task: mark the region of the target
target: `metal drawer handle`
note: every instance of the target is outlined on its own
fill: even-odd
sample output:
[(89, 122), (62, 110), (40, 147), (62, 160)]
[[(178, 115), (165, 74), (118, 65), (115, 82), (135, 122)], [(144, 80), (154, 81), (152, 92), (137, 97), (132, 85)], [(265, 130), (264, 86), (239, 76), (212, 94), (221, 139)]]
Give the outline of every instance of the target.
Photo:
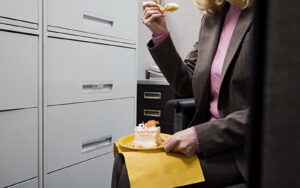
[(107, 136), (95, 139), (90, 140), (82, 143), (82, 153), (86, 153), (101, 149), (102, 148), (108, 147), (108, 146), (112, 145), (112, 135), (109, 135)]
[(144, 92), (144, 99), (161, 99), (161, 92)]
[(160, 117), (161, 115), (161, 111), (159, 110), (154, 110), (144, 109), (144, 116), (155, 117)]
[(88, 12), (84, 12), (83, 14), (83, 18), (86, 19), (93, 21), (102, 23), (108, 25), (112, 27), (114, 23), (114, 20), (111, 18), (104, 16)]
[(90, 81), (88, 82), (84, 82), (82, 85), (83, 93), (88, 94), (98, 93), (107, 92), (111, 92), (113, 87), (113, 85), (112, 81), (100, 82), (101, 81), (97, 82), (97, 81), (92, 82), (94, 81)]

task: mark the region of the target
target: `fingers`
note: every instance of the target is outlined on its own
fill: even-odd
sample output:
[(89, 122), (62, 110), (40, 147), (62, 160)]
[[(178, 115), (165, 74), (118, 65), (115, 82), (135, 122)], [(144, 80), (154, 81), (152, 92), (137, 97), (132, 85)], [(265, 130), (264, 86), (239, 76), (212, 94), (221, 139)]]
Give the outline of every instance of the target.
[(178, 141), (175, 136), (172, 136), (168, 138), (164, 144), (164, 149), (166, 152), (170, 152), (171, 151), (175, 148), (177, 147), (178, 143)]
[(181, 153), (188, 157), (190, 157), (195, 153), (195, 149), (194, 148), (190, 146), (185, 143), (179, 142), (181, 141), (177, 139), (176, 136), (171, 136), (166, 140), (164, 144), (164, 148), (165, 152), (171, 152), (169, 151)]
[(195, 138), (193, 137), (193, 133), (191, 129), (188, 129), (178, 132), (172, 136), (167, 139), (164, 144), (164, 150), (167, 152), (171, 152), (169, 151), (181, 153), (188, 157), (190, 157), (196, 152), (197, 146)]
[(149, 26), (156, 20), (160, 18), (162, 18), (166, 16), (162, 14), (152, 14), (149, 18), (145, 19), (142, 19), (142, 21), (145, 25)]
[(144, 2), (142, 5), (144, 11), (147, 7), (156, 7), (157, 9), (157, 6), (155, 2), (151, 1), (146, 1), (148, 2)]
[(169, 137), (165, 140), (164, 144), (166, 144), (170, 142), (172, 136), (170, 137)]
[(149, 19), (147, 18), (151, 17), (152, 14), (162, 14), (163, 16), (163, 13), (159, 10), (156, 8), (151, 7), (147, 7), (143, 14), (142, 19), (142, 20), (145, 19)]
[(164, 13), (156, 7), (146, 7), (142, 17), (141, 20), (144, 24), (149, 25), (149, 22), (155, 21), (154, 20), (159, 18), (167, 16)]
[(143, 4), (144, 12), (142, 17), (141, 18), (141, 22), (147, 26), (151, 31), (154, 35), (158, 36), (167, 31), (166, 22), (164, 18), (166, 16), (163, 11), (160, 10), (155, 3), (156, 2), (149, 1), (144, 3)]

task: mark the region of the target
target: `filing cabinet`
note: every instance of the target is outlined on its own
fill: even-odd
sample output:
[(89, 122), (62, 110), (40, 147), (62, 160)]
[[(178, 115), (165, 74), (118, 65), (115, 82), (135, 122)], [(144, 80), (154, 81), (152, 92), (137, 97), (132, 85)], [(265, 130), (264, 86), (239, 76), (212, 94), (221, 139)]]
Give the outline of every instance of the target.
[(154, 84), (150, 81), (142, 81), (138, 84), (137, 91), (137, 123), (143, 122), (147, 122), (149, 120), (155, 120), (160, 122), (161, 132), (166, 133), (172, 134), (174, 129), (173, 127), (174, 121), (174, 113), (173, 109), (169, 109), (165, 106), (168, 100), (176, 98), (175, 94), (169, 85), (165, 84)]
[(129, 97), (134, 97), (135, 79), (134, 75), (135, 67), (135, 50), (133, 49), (106, 45), (93, 43), (83, 42), (53, 38), (49, 38), (48, 43), (48, 65), (47, 69), (48, 75), (47, 82), (48, 80), (48, 105), (52, 105), (79, 102), (84, 102), (98, 100)]
[(0, 31), (0, 83), (1, 87), (0, 98), (0, 110), (5, 110), (23, 108), (37, 107), (37, 103), (38, 99), (37, 95), (38, 93), (38, 37), (30, 35), (26, 35), (17, 33), (13, 33), (4, 31)]
[(67, 105), (62, 105), (49, 107), (48, 112), (48, 129), (47, 133), (48, 153), (48, 173), (70, 165), (107, 153), (112, 151), (114, 142), (122, 136), (129, 134), (133, 130), (135, 122), (134, 117), (134, 100), (130, 98), (128, 99), (108, 100), (104, 101), (92, 102)]
[(123, 47), (94, 42), (63, 38), (47, 37), (47, 108), (46, 127), (47, 169), (46, 184), (47, 188), (68, 187), (84, 187), (87, 185), (90, 187), (110, 187), (110, 184), (114, 159), (112, 154), (113, 148), (113, 143), (121, 137), (132, 133), (135, 125), (135, 93), (136, 89), (135, 72), (135, 48)]
[(48, 20), (49, 30), (54, 27), (90, 33), (124, 39), (128, 39), (134, 42), (136, 39), (137, 30), (136, 26), (137, 22), (137, 11), (138, 1), (126, 0), (108, 0), (84, 0), (86, 1), (78, 0), (53, 0), (47, 1), (48, 9)]
[(38, 176), (38, 162), (38, 123), (37, 108), (28, 108), (30, 109), (14, 110), (10, 111), (0, 112), (0, 146), (1, 150), (0, 165), (0, 187), (4, 187), (33, 178)]
[(53, 188), (82, 188), (86, 187), (91, 188), (98, 188), (100, 187), (107, 188), (111, 187), (111, 181), (112, 169), (114, 157), (112, 152), (102, 156), (89, 160), (83, 163), (60, 170), (49, 174), (48, 177), (48, 187)]
[[(22, 30), (21, 25), (16, 30), (7, 30), (14, 27), (8, 27), (4, 24), (0, 24), (0, 84), (1, 88), (0, 97), (0, 148), (1, 152), (0, 161), (0, 187), (27, 188), (27, 187), (38, 188), (38, 161), (39, 157), (38, 152), (38, 128), (38, 82), (39, 72), (38, 74), (39, 60), (39, 36), (30, 33), (15, 32)], [(7, 20), (19, 20), (38, 23), (38, 10), (37, 1), (33, 0), (25, 1), (21, 0), (17, 2), (16, 0), (9, 1), (4, 0), (0, 2), (0, 21)], [(16, 7), (16, 4), (22, 5), (24, 7)], [(24, 8), (25, 4), (27, 7), (26, 11)]]
[[(132, 133), (136, 122), (135, 114), (136, 94), (136, 49), (135, 42), (136, 38), (137, 10), (138, 2), (127, 0), (119, 1), (89, 0), (85, 1), (77, 0), (52, 0), (46, 1), (47, 17), (47, 31), (49, 35), (46, 39), (45, 78), (47, 84), (45, 88), (46, 114), (45, 124), (46, 130), (46, 173), (45, 184), (47, 188), (73, 187), (110, 187), (114, 157), (112, 153), (113, 149), (113, 143), (121, 137)], [(86, 38), (88, 34), (92, 34), (93, 38)], [(64, 36), (56, 36), (60, 31)]]
[(105, 1), (101, 0), (47, 0), (43, 1), (35, 0), (0, 0), (0, 7), (0, 148), (1, 152), (0, 163), (0, 187), (17, 188), (101, 187), (110, 187), (113, 164), (113, 142), (125, 135), (131, 134), (136, 123), (136, 54), (137, 10), (138, 2), (129, 0), (120, 1), (116, 0)]
[(27, 22), (38, 23), (38, 16), (39, 4), (39, 0), (1, 0), (0, 3), (0, 17), (25, 21)]

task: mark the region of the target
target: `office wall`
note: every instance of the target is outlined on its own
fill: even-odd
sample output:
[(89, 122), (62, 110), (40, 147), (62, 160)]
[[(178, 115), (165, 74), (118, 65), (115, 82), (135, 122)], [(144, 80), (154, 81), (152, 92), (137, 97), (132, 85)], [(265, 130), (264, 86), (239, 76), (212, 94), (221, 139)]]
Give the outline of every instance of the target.
[(167, 25), (168, 23), (168, 28), (173, 39), (175, 45), (178, 51), (183, 59), (192, 48), (194, 44), (198, 39), (198, 37), (202, 16), (202, 15), (195, 5), (193, 1), (194, 0), (184, 0), (186, 1), (178, 0), (162, 0), (164, 4), (174, 2), (179, 4), (181, 8), (177, 11), (179, 12), (169, 13), (169, 17), (166, 17)]
[[(177, 49), (183, 59), (192, 48), (195, 42), (197, 41), (199, 32), (202, 15), (199, 11), (194, 4), (193, 0), (188, 0), (184, 1), (180, 0), (162, 0), (161, 4), (172, 2), (179, 3), (180, 7), (178, 11), (171, 13), (167, 13), (168, 15), (166, 19), (169, 31)], [(142, 7), (140, 5), (139, 10), (138, 38), (137, 62), (137, 66), (138, 72), (137, 77), (139, 81), (145, 79), (145, 70), (151, 65), (156, 65), (152, 58), (147, 49), (146, 45), (151, 38), (151, 33), (147, 27), (141, 23), (140, 18), (143, 13)]]

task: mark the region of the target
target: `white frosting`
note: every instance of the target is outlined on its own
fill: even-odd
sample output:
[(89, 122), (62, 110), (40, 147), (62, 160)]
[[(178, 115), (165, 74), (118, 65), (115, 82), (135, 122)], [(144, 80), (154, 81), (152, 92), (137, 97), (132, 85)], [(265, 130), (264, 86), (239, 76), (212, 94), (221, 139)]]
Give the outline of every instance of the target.
[(135, 128), (135, 132), (154, 132), (159, 130), (159, 127), (145, 127), (144, 124), (140, 124), (136, 127)]
[(139, 127), (139, 126), (135, 128), (135, 132), (154, 132), (158, 130), (160, 130), (156, 127)]

